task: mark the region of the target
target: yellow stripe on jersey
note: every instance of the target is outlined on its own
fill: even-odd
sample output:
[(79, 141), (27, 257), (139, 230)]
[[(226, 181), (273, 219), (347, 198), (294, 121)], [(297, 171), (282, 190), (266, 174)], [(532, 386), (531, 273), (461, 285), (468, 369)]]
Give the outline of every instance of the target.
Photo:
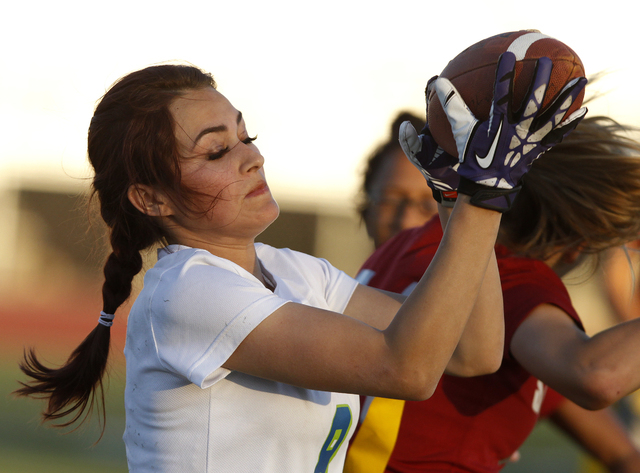
[(349, 449), (346, 459), (344, 473), (384, 473), (394, 448), (398, 435), (405, 401), (393, 399), (379, 398), (374, 398), (371, 403), (364, 419)]

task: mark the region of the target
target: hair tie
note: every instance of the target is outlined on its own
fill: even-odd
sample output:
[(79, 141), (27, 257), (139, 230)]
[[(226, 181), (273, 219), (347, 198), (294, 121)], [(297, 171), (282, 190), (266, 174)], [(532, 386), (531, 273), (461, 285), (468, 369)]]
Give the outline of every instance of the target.
[(112, 314), (108, 314), (101, 310), (100, 315), (98, 323), (106, 327), (111, 327), (113, 324), (113, 320), (115, 316)]

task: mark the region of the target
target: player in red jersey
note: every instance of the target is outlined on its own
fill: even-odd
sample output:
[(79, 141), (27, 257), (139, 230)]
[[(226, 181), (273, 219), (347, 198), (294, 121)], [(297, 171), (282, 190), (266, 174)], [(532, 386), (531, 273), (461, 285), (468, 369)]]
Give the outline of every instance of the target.
[[(382, 400), (369, 398), (363, 407), (364, 420), (348, 455), (355, 461), (360, 457), (361, 439), (379, 426), (371, 426), (379, 403), (387, 414), (386, 423), (396, 414), (396, 437), (393, 441), (392, 454), (386, 465), (387, 471), (439, 471), (456, 466), (450, 471), (496, 471), (502, 461), (510, 457), (526, 439), (536, 423), (546, 388), (517, 363), (506, 349), (502, 367), (497, 374), (482, 377), (464, 378), (445, 375), (433, 396), (423, 403)], [(506, 318), (505, 343), (509, 346), (515, 331), (531, 310), (542, 303), (553, 304), (561, 308), (579, 324), (579, 320), (571, 305), (569, 297), (560, 280), (545, 263), (530, 259), (511, 257), (505, 247), (499, 247), (498, 263), (502, 278)], [(441, 236), (440, 222), (436, 216), (423, 227), (404, 232), (385, 245), (366, 262), (360, 274), (359, 280), (378, 288), (406, 294), (411, 291), (416, 281), (414, 273), (433, 257)], [(494, 470), (485, 468), (486, 464), (495, 466)], [(374, 472), (369, 465), (365, 471)], [(372, 443), (367, 439), (366, 448)]]
[[(537, 258), (517, 257), (505, 247), (499, 247), (499, 262), (504, 292), (506, 324), (505, 361), (500, 371), (493, 375), (476, 378), (459, 378), (445, 376), (431, 400), (419, 403), (369, 398), (363, 407), (364, 422), (356, 435), (347, 462), (347, 472), (366, 471), (497, 471), (529, 434), (538, 417), (547, 387), (521, 365), (518, 356), (523, 350), (512, 351), (514, 333), (519, 341), (532, 330), (527, 324), (546, 315), (540, 308), (552, 307), (553, 317), (579, 327), (580, 323), (560, 279), (539, 254), (557, 243), (561, 233), (552, 231), (557, 223), (546, 219), (547, 231), (542, 240), (528, 239), (529, 246), (512, 244), (522, 254), (529, 252)], [(543, 185), (539, 181), (565, 179), (560, 192), (574, 192), (576, 184), (601, 199), (595, 184), (579, 184), (581, 179), (605, 176), (599, 167), (614, 166), (608, 171), (615, 173), (626, 167), (625, 177), (617, 181), (627, 192), (626, 197), (613, 189), (607, 199), (596, 206), (606, 212), (618, 204), (625, 210), (617, 217), (607, 217), (614, 227), (603, 227), (601, 221), (573, 233), (583, 250), (596, 252), (629, 239), (637, 230), (638, 198), (637, 180), (639, 171), (634, 163), (619, 155), (639, 150), (636, 144), (621, 137), (620, 128), (607, 119), (586, 119), (580, 129), (531, 169), (532, 185), (522, 191), (525, 195)], [(413, 272), (429, 261), (437, 247), (441, 233), (439, 221), (433, 219), (424, 228), (405, 232), (379, 249), (365, 265), (359, 277), (373, 286), (397, 292), (409, 292), (414, 282)], [(612, 471), (637, 471), (638, 454), (626, 437), (618, 435), (625, 443), (617, 446), (617, 466), (613, 459), (600, 457)], [(590, 393), (581, 397), (578, 393), (586, 388), (554, 379), (553, 366), (547, 374), (539, 377), (562, 390), (572, 398), (593, 408), (597, 397)], [(522, 227), (527, 223), (507, 212), (503, 220), (503, 241), (525, 231)], [(555, 269), (559, 270), (577, 254), (570, 245), (565, 245), (555, 258)], [(558, 212), (572, 210), (571, 205), (584, 205), (585, 199), (564, 204), (553, 199), (559, 197), (557, 192), (544, 202), (556, 203)], [(589, 167), (573, 174), (564, 171), (581, 160)], [(545, 404), (546, 410), (553, 410), (563, 399), (556, 396)], [(589, 438), (581, 438), (587, 448), (606, 450), (605, 445), (589, 445)], [(560, 159), (560, 174), (554, 177), (551, 166), (557, 165)], [(526, 205), (545, 210), (546, 206), (532, 205), (528, 195)], [(529, 361), (526, 353), (522, 355), (529, 370)], [(560, 365), (563, 356), (560, 351), (557, 361)], [(604, 336), (615, 336), (614, 330)], [(579, 156), (587, 151), (592, 156)], [(568, 327), (560, 323), (560, 331)], [(593, 137), (600, 142), (593, 146)], [(610, 403), (610, 398), (598, 402)], [(545, 166), (552, 157), (554, 162)]]
[[(408, 111), (401, 111), (392, 121), (387, 139), (376, 147), (368, 158), (363, 174), (362, 188), (358, 206), (358, 211), (376, 248), (403, 230), (424, 225), (437, 211), (437, 205), (420, 172), (407, 159), (400, 146), (398, 131), (403, 121), (410, 121), (416, 129), (422, 129), (425, 123), (423, 119)], [(560, 395), (552, 389), (548, 389), (540, 413), (540, 418), (547, 418), (590, 454), (612, 471), (639, 460), (640, 453), (633, 444), (629, 434), (617, 415), (609, 409), (590, 411), (584, 409)], [(618, 282), (620, 287), (614, 287), (618, 292), (629, 289), (630, 283), (620, 282), (620, 276), (628, 279), (629, 267), (613, 268), (609, 261), (618, 261), (625, 258), (612, 259), (608, 253), (605, 259), (608, 283)], [(578, 137), (569, 137), (563, 149), (577, 141)], [(630, 294), (617, 298), (625, 303), (630, 300)], [(624, 252), (619, 248), (615, 248), (616, 255)], [(549, 157), (555, 153), (551, 149)]]

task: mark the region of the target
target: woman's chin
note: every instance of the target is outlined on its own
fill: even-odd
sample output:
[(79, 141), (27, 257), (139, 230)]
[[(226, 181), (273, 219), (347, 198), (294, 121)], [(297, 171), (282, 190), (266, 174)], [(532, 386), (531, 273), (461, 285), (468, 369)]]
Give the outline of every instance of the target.
[(279, 215), (280, 211), (279, 207), (276, 201), (272, 197), (268, 207), (265, 210), (263, 216), (266, 224), (262, 230), (261, 233), (277, 219)]
[(271, 225), (272, 223), (276, 221), (276, 220), (280, 214), (280, 207), (274, 198), (272, 196), (268, 211), (266, 216), (270, 216), (272, 220), (269, 220), (269, 224), (267, 226)]

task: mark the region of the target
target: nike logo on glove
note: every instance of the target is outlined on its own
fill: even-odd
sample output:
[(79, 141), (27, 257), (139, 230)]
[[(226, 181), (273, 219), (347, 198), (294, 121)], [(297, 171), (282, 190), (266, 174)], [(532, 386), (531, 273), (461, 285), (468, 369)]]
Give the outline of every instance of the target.
[(481, 157), (476, 154), (475, 155), (476, 160), (478, 164), (481, 168), (486, 169), (491, 165), (494, 158), (497, 146), (500, 139), (501, 132), (502, 126), (502, 120), (501, 120), (497, 131), (493, 141), (489, 150), (485, 157)]

